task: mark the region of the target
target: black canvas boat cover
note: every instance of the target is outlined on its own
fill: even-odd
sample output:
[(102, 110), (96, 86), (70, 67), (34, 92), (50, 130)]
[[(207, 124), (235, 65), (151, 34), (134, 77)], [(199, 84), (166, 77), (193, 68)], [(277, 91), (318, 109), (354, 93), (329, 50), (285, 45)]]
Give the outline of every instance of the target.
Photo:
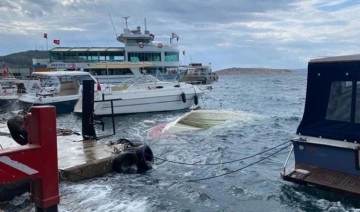
[(336, 57), (311, 60), (308, 65), (308, 76), (306, 96), (305, 108), (302, 120), (297, 130), (297, 134), (340, 140), (344, 140), (352, 142), (356, 141), (360, 143), (360, 55), (353, 55), (349, 56)]

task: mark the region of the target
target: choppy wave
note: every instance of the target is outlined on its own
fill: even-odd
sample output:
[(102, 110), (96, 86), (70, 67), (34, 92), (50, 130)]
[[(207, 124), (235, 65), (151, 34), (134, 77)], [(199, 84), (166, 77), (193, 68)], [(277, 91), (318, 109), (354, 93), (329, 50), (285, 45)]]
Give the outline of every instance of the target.
[[(186, 132), (170, 136), (152, 138), (147, 136), (147, 130), (158, 124), (171, 122), (182, 115), (187, 111), (127, 115), (116, 117), (116, 135), (109, 138), (114, 140), (120, 138), (136, 138), (148, 144), (156, 157), (166, 160), (155, 159), (153, 169), (143, 174), (129, 175), (111, 173), (106, 176), (87, 181), (76, 183), (69, 183), (61, 182), (60, 186), (61, 200), (59, 207), (60, 211), (221, 211), (359, 211), (357, 202), (332, 193), (298, 185), (283, 181), (280, 177), (280, 173), (288, 153), (287, 149), (278, 154), (245, 169), (240, 169), (270, 154), (270, 151), (266, 153), (233, 163), (217, 165), (182, 165), (167, 161), (203, 164), (224, 162), (242, 158), (267, 150), (292, 138), (301, 119), (305, 101), (306, 81), (306, 73), (296, 72), (291, 74), (281, 75), (250, 75), (224, 76), (212, 85), (213, 90), (205, 95), (202, 106), (204, 109), (243, 111), (251, 115), (252, 120), (229, 122), (224, 125), (193, 132)], [(58, 118), (58, 126), (81, 130), (81, 118), (71, 115), (66, 115)], [(111, 118), (104, 118), (106, 131), (100, 133), (111, 134)], [(208, 177), (216, 177), (208, 180), (189, 181)], [(240, 170), (221, 177), (214, 176), (225, 174), (235, 170)], [(24, 201), (20, 205), (30, 204)]]

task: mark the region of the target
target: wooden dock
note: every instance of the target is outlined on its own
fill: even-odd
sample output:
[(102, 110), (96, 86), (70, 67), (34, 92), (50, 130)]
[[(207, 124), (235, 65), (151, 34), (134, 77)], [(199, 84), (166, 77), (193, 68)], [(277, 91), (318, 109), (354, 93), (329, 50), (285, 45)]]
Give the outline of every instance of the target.
[(294, 170), (289, 173), (282, 174), (282, 178), (285, 180), (301, 184), (315, 186), (328, 190), (331, 190), (350, 195), (356, 197), (360, 197), (360, 175), (355, 175), (336, 171), (309, 165), (303, 164), (297, 164)]
[[(88, 179), (101, 176), (112, 171), (113, 161), (117, 154), (124, 150), (124, 144), (112, 144), (104, 139), (104, 141), (88, 140), (84, 141), (81, 135), (68, 131), (67, 135), (58, 135), (57, 138), (58, 160), (59, 174), (60, 180), (69, 181), (76, 181)], [(2, 149), (20, 146), (11, 138), (6, 122), (0, 122), (0, 123), (0, 144)]]

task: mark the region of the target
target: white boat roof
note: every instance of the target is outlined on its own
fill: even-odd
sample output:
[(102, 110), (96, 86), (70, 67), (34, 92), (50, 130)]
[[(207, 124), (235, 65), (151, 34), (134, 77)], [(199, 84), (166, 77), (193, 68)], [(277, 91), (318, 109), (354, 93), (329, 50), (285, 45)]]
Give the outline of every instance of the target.
[(155, 65), (153, 63), (145, 62), (131, 62), (133, 63), (125, 62), (101, 62), (90, 66), (89, 68), (92, 69), (118, 69), (133, 68), (137, 68), (150, 67)]
[(345, 61), (360, 61), (360, 54), (354, 54), (352, 55), (336, 56), (328, 57), (318, 58), (310, 60), (310, 63), (323, 62), (333, 62), (340, 61), (338, 62)]
[(32, 75), (45, 76), (57, 76), (70, 75), (68, 76), (74, 75), (72, 76), (77, 75), (92, 75), (88, 72), (82, 71), (45, 71), (43, 72), (33, 72)]
[(101, 51), (125, 51), (124, 48), (125, 47), (56, 47), (52, 49), (49, 51), (54, 52), (84, 52)]

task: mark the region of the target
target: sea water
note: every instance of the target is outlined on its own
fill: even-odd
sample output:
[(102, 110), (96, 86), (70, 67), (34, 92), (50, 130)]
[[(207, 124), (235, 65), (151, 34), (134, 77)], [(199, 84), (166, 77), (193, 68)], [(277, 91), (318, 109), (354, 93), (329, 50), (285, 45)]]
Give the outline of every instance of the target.
[[(115, 141), (120, 138), (129, 138), (141, 140), (152, 148), (155, 158), (152, 170), (142, 174), (123, 174), (111, 173), (102, 177), (75, 183), (65, 182), (60, 183), (61, 202), (58, 206), (59, 211), (137, 211), (171, 211), (175, 212), (186, 211), (201, 211), (205, 212), (220, 211), (360, 211), (358, 201), (330, 192), (303, 186), (284, 181), (279, 176), (291, 147), (286, 148), (277, 154), (270, 155), (280, 148), (271, 149), (276, 146), (288, 141), (295, 136), (296, 129), (302, 117), (305, 99), (307, 73), (303, 71), (284, 74), (269, 74), (220, 76), (219, 81), (211, 85), (213, 89), (205, 95), (200, 102), (203, 109), (241, 111), (247, 114), (246, 119), (231, 122), (227, 122), (223, 125), (199, 131), (185, 132), (175, 135), (166, 135), (155, 137), (148, 137), (148, 130), (158, 124), (170, 122), (183, 115), (186, 111), (126, 115), (116, 117), (116, 135), (106, 139)], [(58, 128), (68, 128), (81, 130), (81, 118), (70, 114), (60, 116), (57, 121)], [(27, 196), (20, 196), (11, 202), (12, 206), (8, 211), (24, 211), (33, 210), (27, 200)], [(111, 119), (105, 118), (105, 131), (97, 134), (112, 134)], [(169, 161), (193, 164), (212, 164), (221, 163), (218, 165), (186, 165), (168, 162)], [(245, 160), (238, 159), (256, 155)], [(239, 160), (230, 164), (225, 162)], [(263, 151), (263, 154), (254, 155)]]

